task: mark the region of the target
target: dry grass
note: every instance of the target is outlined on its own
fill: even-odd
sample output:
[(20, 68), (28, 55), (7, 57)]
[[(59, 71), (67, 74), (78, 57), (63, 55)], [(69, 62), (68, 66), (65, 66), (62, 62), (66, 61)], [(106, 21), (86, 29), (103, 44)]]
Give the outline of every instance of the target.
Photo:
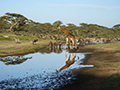
[[(0, 42), (0, 56), (13, 55), (24, 54), (36, 52), (36, 50), (40, 50), (39, 49), (47, 46), (50, 41), (48, 40), (39, 40), (34, 46), (30, 41), (26, 40), (22, 40), (20, 44), (15, 43), (14, 41), (2, 40)], [(56, 41), (54, 40), (50, 40), (54, 42)]]
[(120, 50), (120, 42), (115, 42), (111, 43), (107, 43), (101, 44), (96, 44), (86, 45), (86, 47), (96, 48), (95, 52), (104, 51), (113, 51)]

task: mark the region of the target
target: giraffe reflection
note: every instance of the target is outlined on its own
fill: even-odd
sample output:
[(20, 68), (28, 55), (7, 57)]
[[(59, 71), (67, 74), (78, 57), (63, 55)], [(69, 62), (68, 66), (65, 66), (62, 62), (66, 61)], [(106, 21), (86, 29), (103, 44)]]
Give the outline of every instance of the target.
[(69, 57), (68, 57), (65, 49), (66, 61), (66, 63), (63, 67), (58, 70), (55, 71), (59, 72), (62, 71), (62, 70), (67, 68), (71, 66), (73, 64), (75, 64), (73, 63), (77, 60), (75, 60), (76, 56), (76, 52), (75, 55), (73, 52), (72, 55), (72, 59), (71, 57), (71, 53), (69, 53)]

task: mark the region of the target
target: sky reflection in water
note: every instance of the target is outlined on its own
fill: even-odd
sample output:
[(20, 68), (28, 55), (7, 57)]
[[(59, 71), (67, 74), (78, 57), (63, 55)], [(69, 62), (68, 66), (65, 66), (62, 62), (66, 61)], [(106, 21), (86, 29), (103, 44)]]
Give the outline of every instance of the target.
[[(42, 53), (38, 52), (33, 54), (24, 55), (23, 57), (25, 61), (20, 61), (23, 63), (17, 64), (15, 63), (13, 66), (11, 63), (6, 65), (4, 61), (6, 60), (4, 59), (8, 57), (1, 57), (0, 66), (0, 81), (4, 80), (4, 83), (0, 85), (4, 85), (4, 84), (7, 79), (9, 83), (14, 82), (12, 81), (10, 80), (15, 80), (13, 78), (17, 79), (19, 81), (18, 79), (20, 78), (24, 78), (22, 79), (24, 82), (25, 77), (28, 81), (28, 78), (31, 78), (33, 76), (37, 77), (39, 81), (40, 77), (39, 79), (40, 75), (42, 77), (46, 75), (48, 78), (48, 74), (51, 77), (50, 75), (55, 76), (53, 77), (58, 78), (58, 74), (60, 74), (56, 72), (56, 68), (58, 70), (66, 64), (66, 60), (65, 51), (64, 49), (61, 53), (53, 53), (55, 52), (47, 53)], [(89, 53), (76, 53), (75, 63), (73, 64), (68, 68), (67, 68), (61, 72), (60, 72), (61, 74), (59, 75), (67, 74), (68, 73), (64, 74), (66, 73), (64, 71), (67, 70), (68, 71), (71, 69), (85, 67), (93, 67), (93, 65), (89, 65), (85, 66), (86, 65), (79, 65), (84, 61), (80, 61), (85, 57), (86, 54), (91, 54)], [(67, 80), (72, 77), (70, 73), (69, 75), (64, 77), (68, 78), (65, 80)], [(70, 58), (72, 57), (72, 53), (67, 52), (67, 56), (69, 56), (71, 53), (71, 57)], [(51, 80), (51, 79), (52, 78), (48, 79)], [(36, 81), (37, 80), (33, 81), (36, 82)], [(45, 82), (44, 85), (46, 85)], [(16, 57), (11, 57), (14, 58)], [(54, 78), (53, 81), (54, 83)], [(74, 52), (73, 54), (75, 54)], [(27, 57), (27, 61), (26, 59)], [(11, 62), (10, 60), (9, 62)], [(62, 72), (63, 72), (64, 72), (63, 74)], [(69, 76), (70, 74), (70, 78)], [(48, 82), (50, 82), (49, 80)], [(46, 77), (45, 78), (46, 80)]]

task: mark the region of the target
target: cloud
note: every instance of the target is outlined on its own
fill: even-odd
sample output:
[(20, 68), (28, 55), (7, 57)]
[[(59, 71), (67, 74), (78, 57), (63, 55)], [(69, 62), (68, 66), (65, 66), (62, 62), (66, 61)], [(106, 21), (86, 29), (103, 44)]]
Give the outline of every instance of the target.
[(54, 6), (58, 6), (71, 7), (75, 7), (88, 8), (96, 8), (109, 9), (120, 9), (120, 6), (106, 6), (98, 5), (86, 4), (51, 4)]

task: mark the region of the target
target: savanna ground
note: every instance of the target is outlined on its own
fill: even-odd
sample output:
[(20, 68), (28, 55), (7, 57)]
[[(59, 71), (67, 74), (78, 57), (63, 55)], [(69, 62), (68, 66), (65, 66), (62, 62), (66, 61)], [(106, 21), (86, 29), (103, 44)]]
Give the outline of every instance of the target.
[(37, 43), (33, 45), (30, 41), (24, 40), (23, 40), (20, 45), (19, 43), (17, 44), (13, 41), (0, 41), (0, 56), (16, 55), (20, 55), (24, 54), (33, 53), (37, 51), (41, 48), (43, 48), (47, 46), (48, 43), (49, 45), (48, 41), (49, 43), (49, 40), (41, 40), (37, 42), (35, 42)]
[(71, 85), (68, 85), (60, 89), (61, 90), (119, 90), (120, 88), (120, 42), (115, 42), (113, 43), (100, 44), (88, 45), (86, 46), (77, 51), (78, 52), (93, 52), (93, 54), (90, 54), (85, 58), (84, 63), (86, 65), (94, 65), (94, 67), (89, 68), (85, 68), (74, 70), (74, 73), (78, 75), (78, 80), (74, 81), (75, 82)]
[[(93, 54), (89, 54), (85, 59), (83, 64), (88, 65), (94, 65), (94, 67), (90, 68), (85, 68), (74, 70), (74, 73), (78, 75), (78, 79), (74, 81), (75, 82), (71, 85), (68, 85), (64, 87), (60, 88), (60, 90), (119, 90), (120, 88), (120, 52), (120, 42), (112, 42), (114, 43), (96, 44), (86, 45), (85, 47), (81, 47), (75, 52), (93, 52)], [(36, 39), (36, 37), (29, 37), (25, 36), (23, 37), (19, 37), (21, 41), (21, 43), (17, 45), (13, 39), (14, 35), (13, 37), (12, 34), (9, 40), (8, 39), (0, 40), (0, 56), (15, 55), (25, 54), (29, 53), (33, 53), (40, 49), (41, 48), (46, 47), (49, 43), (51, 41), (55, 42), (55, 40), (46, 40), (39, 39), (39, 40), (34, 46), (31, 42), (30, 44), (30, 40), (27, 38)]]
[[(0, 56), (16, 55), (20, 55), (24, 54), (33, 53), (37, 51), (41, 48), (42, 48), (46, 47), (49, 43), (50, 41), (55, 42), (55, 40), (51, 40), (47, 39), (43, 40), (44, 39), (39, 39), (38, 37), (30, 36), (19, 36), (12, 34), (7, 34), (5, 33), (5, 35), (9, 36), (9, 38), (5, 38), (1, 36), (4, 35), (4, 34), (0, 34)], [(21, 43), (16, 43), (14, 39), (14, 37), (15, 37), (19, 38), (20, 42)], [(39, 40), (33, 45), (31, 41), (32, 40), (34, 40), (37, 39)]]

